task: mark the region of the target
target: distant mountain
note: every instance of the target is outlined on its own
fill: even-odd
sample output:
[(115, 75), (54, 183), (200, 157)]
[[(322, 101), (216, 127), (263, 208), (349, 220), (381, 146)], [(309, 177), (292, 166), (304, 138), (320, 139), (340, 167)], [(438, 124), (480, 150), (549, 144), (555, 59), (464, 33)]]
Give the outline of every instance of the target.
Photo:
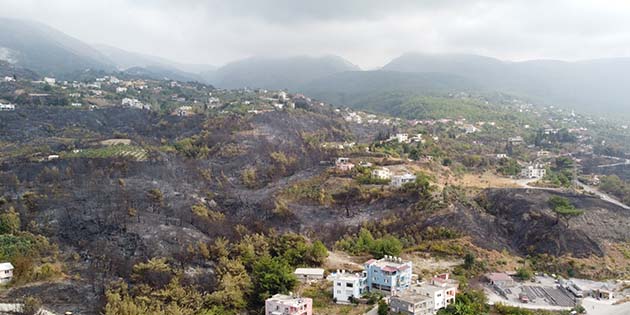
[(630, 85), (627, 80), (630, 69), (630, 58), (617, 58), (572, 62), (548, 60), (538, 60), (519, 62), (507, 62), (487, 57), (470, 55), (431, 55), (414, 53), (402, 55), (383, 67), (384, 70), (414, 73), (441, 73), (459, 76), (474, 82), (483, 89), (508, 93), (529, 98), (537, 102), (574, 107), (584, 111), (613, 113), (621, 111), (626, 113), (630, 112), (626, 96)]
[(17, 66), (30, 69), (44, 75), (52, 75), (61, 76), (65, 74), (89, 68), (101, 70), (114, 70), (114, 66), (106, 57), (96, 50), (84, 43), (59, 31), (42, 24), (34, 22), (0, 17), (0, 59)]
[(107, 45), (97, 44), (92, 47), (94, 47), (113, 62), (120, 70), (136, 67), (151, 68), (169, 69), (173, 71), (185, 72), (196, 75), (205, 72), (217, 70), (217, 66), (202, 64), (185, 64), (176, 62), (163, 58), (155, 56), (128, 51)]
[(332, 74), (306, 83), (296, 88), (297, 91), (333, 104), (350, 106), (363, 108), (364, 104), (380, 98), (385, 94), (394, 94), (400, 95), (446, 93), (456, 91), (478, 91), (481, 87), (473, 81), (461, 76), (442, 73), (408, 73), (392, 71), (377, 70), (373, 71), (351, 71)]
[(158, 80), (165, 80), (188, 81), (192, 81), (203, 82), (203, 78), (201, 76), (181, 71), (177, 69), (171, 68), (163, 68), (159, 66), (147, 66), (143, 67), (132, 67), (127, 69), (122, 72), (131, 76), (137, 77), (141, 77), (149, 79)]
[(297, 57), (279, 58), (274, 58), (258, 57), (246, 59), (230, 63), (213, 72), (209, 72), (204, 75), (206, 80), (218, 87), (225, 88), (239, 88), (244, 87), (278, 89), (289, 89), (293, 90), (308, 82), (333, 74), (348, 71), (356, 71), (360, 70), (357, 66), (338, 56), (311, 57), (305, 56), (295, 56)]

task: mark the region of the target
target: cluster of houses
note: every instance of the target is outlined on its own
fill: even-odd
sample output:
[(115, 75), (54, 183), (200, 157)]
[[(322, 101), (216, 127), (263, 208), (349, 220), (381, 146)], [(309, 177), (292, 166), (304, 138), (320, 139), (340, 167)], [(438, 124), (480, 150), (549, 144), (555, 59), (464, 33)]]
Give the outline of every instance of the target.
[[(398, 174), (394, 174), (389, 168), (385, 167), (379, 167), (371, 170), (371, 176), (376, 179), (383, 180), (389, 180), (392, 187), (399, 188), (403, 186), (408, 183), (412, 183), (416, 181), (417, 176), (406, 171), (402, 172)], [(338, 171), (343, 172), (348, 172), (355, 168), (356, 165), (350, 161), (350, 159), (346, 157), (338, 157), (335, 161), (335, 167)], [(373, 165), (367, 162), (360, 163), (361, 166), (370, 167)]]
[[(356, 302), (368, 293), (378, 293), (384, 295), (389, 303), (390, 310), (395, 313), (413, 315), (435, 314), (439, 310), (445, 308), (454, 302), (459, 285), (457, 281), (450, 279), (448, 274), (442, 274), (435, 277), (428, 282), (413, 281), (412, 262), (403, 260), (399, 257), (386, 256), (381, 259), (372, 259), (364, 263), (364, 270), (360, 272), (337, 271), (325, 278), (333, 283), (332, 290), (333, 300), (339, 304), (350, 304)], [(312, 299), (289, 295), (275, 295), (265, 301), (265, 315), (312, 315)], [(319, 281), (324, 279), (324, 270), (317, 268), (298, 268), (295, 272), (298, 279), (303, 282)]]
[(132, 108), (143, 109), (150, 109), (150, 105), (145, 104), (138, 100), (134, 98), (123, 98), (121, 102), (122, 107), (123, 106), (127, 106)]
[(388, 142), (395, 141), (399, 143), (407, 143), (418, 142), (425, 143), (425, 141), (422, 137), (422, 134), (418, 134), (414, 136), (410, 137), (409, 134), (405, 133), (398, 133), (394, 135), (392, 135), (385, 141)]

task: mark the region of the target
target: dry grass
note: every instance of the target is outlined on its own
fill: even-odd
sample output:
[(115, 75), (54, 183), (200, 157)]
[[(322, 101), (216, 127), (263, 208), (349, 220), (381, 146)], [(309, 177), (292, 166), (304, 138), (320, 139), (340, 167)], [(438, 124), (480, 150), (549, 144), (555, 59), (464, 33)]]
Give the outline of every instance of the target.
[(109, 140), (104, 140), (100, 142), (100, 144), (105, 146), (122, 145), (129, 145), (131, 144), (131, 140), (129, 139), (107, 139)]
[(509, 178), (501, 177), (491, 172), (486, 172), (482, 174), (475, 174), (465, 173), (462, 177), (455, 180), (456, 184), (466, 187), (479, 188), (483, 189), (488, 188), (518, 188), (519, 186), (514, 180)]

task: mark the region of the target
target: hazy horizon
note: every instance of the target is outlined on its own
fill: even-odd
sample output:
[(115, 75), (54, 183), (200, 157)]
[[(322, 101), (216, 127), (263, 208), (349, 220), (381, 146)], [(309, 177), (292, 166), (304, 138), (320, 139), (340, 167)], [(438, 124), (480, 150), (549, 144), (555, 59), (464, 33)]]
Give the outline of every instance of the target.
[(630, 56), (630, 20), (624, 18), (630, 3), (618, 0), (605, 2), (561, 0), (550, 3), (540, 0), (528, 1), (517, 0), (501, 1), (484, 0), (466, 1), (413, 1), (403, 0), (392, 3), (351, 0), (338, 3), (331, 1), (299, 1), (277, 0), (251, 3), (245, 0), (227, 2), (186, 0), (175, 3), (163, 0), (153, 1), (137, 1), (121, 0), (88, 2), (75, 0), (46, 1), (30, 0), (1, 0), (3, 11), (1, 16), (41, 22), (90, 44), (103, 44), (129, 51), (165, 58), (179, 63), (221, 65), (237, 60), (255, 56), (338, 55), (365, 69), (377, 68), (404, 53), (410, 52), (484, 55), (511, 61), (548, 59), (568, 61)]

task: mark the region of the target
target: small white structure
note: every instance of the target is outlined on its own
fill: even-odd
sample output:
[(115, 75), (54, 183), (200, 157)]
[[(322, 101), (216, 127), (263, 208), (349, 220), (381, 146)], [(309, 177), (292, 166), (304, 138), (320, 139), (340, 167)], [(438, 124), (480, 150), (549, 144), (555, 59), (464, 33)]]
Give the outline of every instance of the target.
[(400, 143), (405, 143), (409, 141), (409, 137), (407, 133), (397, 133), (396, 135), (391, 137), (390, 139), (393, 140), (395, 140)]
[(496, 158), (499, 159), (503, 159), (508, 157), (507, 154), (503, 153), (499, 153), (501, 154), (496, 154)]
[(391, 171), (387, 168), (382, 167), (382, 168), (373, 169), (371, 173), (372, 177), (383, 180), (387, 180), (391, 178)]
[(474, 133), (478, 131), (478, 128), (473, 125), (468, 124), (470, 125), (464, 125), (465, 133), (468, 134)]
[(47, 84), (50, 85), (55, 85), (56, 83), (56, 79), (54, 78), (46, 77), (45, 76), (43, 81)]
[(0, 111), (14, 111), (15, 109), (15, 105), (11, 104), (6, 104), (0, 103)]
[(82, 103), (74, 102), (70, 104), (72, 105), (70, 106), (75, 107), (81, 107), (82, 105)]
[(48, 162), (49, 161), (55, 160), (60, 158), (60, 156), (58, 155), (49, 155), (47, 158)]
[(351, 298), (360, 298), (368, 291), (367, 284), (367, 274), (365, 271), (361, 273), (351, 273), (344, 270), (338, 271), (327, 278), (333, 282), (333, 298), (335, 299), (336, 303), (343, 304), (351, 303)]
[(322, 280), (324, 279), (324, 269), (320, 268), (297, 268), (294, 273), (298, 280), (305, 283), (310, 282)]
[(335, 165), (345, 164), (350, 163), (350, 159), (346, 157), (338, 157), (335, 161)]
[(13, 273), (14, 267), (11, 263), (7, 262), (3, 262), (5, 263), (0, 263), (0, 284), (5, 284), (11, 281), (13, 277)]
[(125, 87), (117, 87), (116, 89), (116, 93), (123, 93), (127, 92), (128, 89)]
[(416, 180), (416, 176), (412, 174), (408, 173), (406, 173), (402, 175), (395, 175), (391, 177), (391, 186), (396, 187), (401, 187), (405, 184), (413, 182)]
[(5, 76), (3, 80), (5, 82), (12, 82), (16, 80), (13, 77), (9, 76)]

